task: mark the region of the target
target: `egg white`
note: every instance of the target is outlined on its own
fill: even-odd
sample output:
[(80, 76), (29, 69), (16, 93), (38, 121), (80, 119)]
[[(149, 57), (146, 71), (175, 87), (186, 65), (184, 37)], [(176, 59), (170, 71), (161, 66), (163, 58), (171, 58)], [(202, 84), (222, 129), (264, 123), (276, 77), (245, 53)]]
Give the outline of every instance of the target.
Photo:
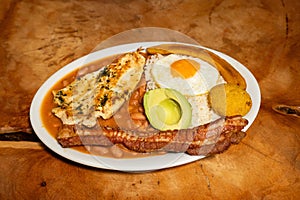
[[(171, 54), (158, 60), (152, 64), (151, 69), (151, 75), (155, 83), (158, 84), (158, 87), (168, 88), (172, 88), (177, 90), (185, 95), (198, 95), (206, 93), (215, 85), (217, 84), (220, 77), (219, 71), (206, 62), (200, 59), (192, 57), (181, 55)], [(171, 73), (171, 64), (182, 59), (188, 59), (196, 61), (200, 64), (200, 69), (192, 77), (185, 79), (178, 77), (174, 77)]]

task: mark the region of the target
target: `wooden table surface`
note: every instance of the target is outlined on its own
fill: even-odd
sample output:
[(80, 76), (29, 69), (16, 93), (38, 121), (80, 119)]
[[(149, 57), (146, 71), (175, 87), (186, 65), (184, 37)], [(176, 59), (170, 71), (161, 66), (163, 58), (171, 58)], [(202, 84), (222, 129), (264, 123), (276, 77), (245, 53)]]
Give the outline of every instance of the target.
[[(300, 105), (300, 0), (250, 0), (246, 1), (230, 0), (176, 0), (172, 1), (106, 0), (93, 1), (77, 0), (72, 1), (54, 0), (2, 0), (0, 6), (0, 134), (0, 199), (300, 199), (300, 118), (278, 114), (271, 109), (276, 104)], [(260, 111), (252, 126), (248, 129), (246, 138), (238, 145), (232, 147), (225, 153), (213, 156), (182, 166), (144, 173), (128, 173), (98, 169), (80, 165), (59, 156), (47, 148), (36, 138), (29, 122), (29, 107), (35, 92), (48, 77), (66, 64), (91, 52), (96, 46), (110, 37), (124, 31), (146, 27), (165, 28), (180, 32), (202, 45), (225, 53), (241, 62), (254, 74), (260, 86), (262, 97)]]

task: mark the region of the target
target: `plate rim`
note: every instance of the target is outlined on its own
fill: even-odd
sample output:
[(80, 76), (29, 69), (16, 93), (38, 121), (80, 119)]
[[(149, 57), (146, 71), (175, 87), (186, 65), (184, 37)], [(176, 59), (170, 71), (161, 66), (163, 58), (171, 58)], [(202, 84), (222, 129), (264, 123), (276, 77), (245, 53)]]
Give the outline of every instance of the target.
[[(210, 51), (216, 54), (231, 64), (235, 69), (241, 73), (247, 82), (247, 86), (246, 90), (250, 93), (253, 103), (251, 110), (245, 117), (249, 122), (247, 126), (242, 131), (247, 131), (254, 121), (258, 114), (261, 102), (261, 92), (257, 81), (254, 76), (248, 68), (235, 59), (219, 51), (199, 45), (179, 42), (167, 42), (157, 41), (155, 42), (140, 42), (123, 44), (99, 50), (85, 55), (67, 64), (52, 74), (38, 89), (33, 98), (30, 108), (30, 122), (35, 133), (45, 146), (57, 154), (67, 159), (77, 163), (96, 168), (120, 171), (135, 172), (142, 172), (146, 171), (157, 170), (174, 167), (185, 164), (187, 164), (206, 157), (207, 156), (191, 156), (184, 153), (176, 153), (179, 157), (174, 163), (164, 166), (151, 167), (147, 166), (142, 169), (140, 167), (125, 167), (121, 168), (109, 166), (105, 166), (105, 164), (100, 164), (98, 159), (100, 158), (104, 160), (109, 159), (117, 163), (121, 164), (120, 160), (126, 161), (131, 160), (140, 160), (142, 163), (154, 157), (160, 159), (165, 157), (163, 156), (153, 156), (153, 157), (121, 159), (109, 158), (83, 153), (73, 149), (61, 147), (53, 136), (49, 133), (47, 131), (43, 125), (40, 115), (41, 104), (49, 90), (57, 81), (67, 74), (85, 65), (113, 54), (109, 54), (112, 50), (116, 54), (134, 51), (138, 48), (142, 47), (144, 48), (161, 44), (177, 44), (188, 45), (202, 48)], [(100, 58), (98, 55), (99, 54), (103, 55)], [(98, 59), (93, 59), (96, 55)], [(169, 155), (172, 153), (168, 153), (164, 155)], [(86, 157), (90, 157), (90, 159), (85, 159)]]

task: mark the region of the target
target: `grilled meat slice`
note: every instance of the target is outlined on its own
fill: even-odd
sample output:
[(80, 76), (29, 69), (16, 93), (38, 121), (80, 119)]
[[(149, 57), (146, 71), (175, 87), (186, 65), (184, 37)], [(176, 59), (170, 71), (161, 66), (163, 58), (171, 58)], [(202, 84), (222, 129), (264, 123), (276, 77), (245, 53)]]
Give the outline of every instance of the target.
[(71, 125), (74, 124), (84, 125), (88, 127), (92, 127), (96, 125), (98, 116), (104, 119), (108, 119), (119, 109), (128, 98), (139, 82), (143, 73), (143, 68), (146, 59), (139, 48), (137, 51), (122, 55), (117, 61), (112, 63), (97, 71), (90, 73), (78, 78), (66, 87), (56, 91), (53, 90), (54, 102), (58, 106), (51, 111), (62, 120), (63, 124)]

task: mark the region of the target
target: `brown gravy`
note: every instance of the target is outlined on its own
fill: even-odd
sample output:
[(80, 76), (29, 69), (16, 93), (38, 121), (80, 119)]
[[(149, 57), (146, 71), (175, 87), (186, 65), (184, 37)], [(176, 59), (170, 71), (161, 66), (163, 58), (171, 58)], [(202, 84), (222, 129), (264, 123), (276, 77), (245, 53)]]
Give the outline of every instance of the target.
[[(57, 134), (62, 124), (61, 120), (52, 113), (52, 109), (57, 106), (53, 102), (53, 98), (52, 91), (61, 89), (75, 80), (77, 77), (99, 69), (104, 66), (112, 62), (119, 55), (115, 55), (98, 60), (83, 66), (79, 69), (73, 71), (63, 77), (56, 83), (52, 86), (45, 96), (42, 103), (41, 110), (41, 118), (44, 126), (51, 135), (55, 138), (57, 137)], [(134, 158), (141, 157), (158, 155), (162, 154), (161, 152), (149, 153), (139, 153), (130, 151), (119, 145), (115, 145), (111, 147), (91, 146), (85, 146), (71, 147), (71, 148), (84, 153), (103, 156), (107, 157), (120, 158)], [(115, 119), (110, 119), (106, 120), (99, 118), (99, 124), (104, 124), (112, 127), (116, 127)], [(124, 116), (122, 112), (126, 111), (126, 102), (124, 105), (115, 115)], [(131, 120), (125, 118), (119, 121), (124, 122)], [(118, 126), (126, 126), (126, 124), (118, 124)]]

